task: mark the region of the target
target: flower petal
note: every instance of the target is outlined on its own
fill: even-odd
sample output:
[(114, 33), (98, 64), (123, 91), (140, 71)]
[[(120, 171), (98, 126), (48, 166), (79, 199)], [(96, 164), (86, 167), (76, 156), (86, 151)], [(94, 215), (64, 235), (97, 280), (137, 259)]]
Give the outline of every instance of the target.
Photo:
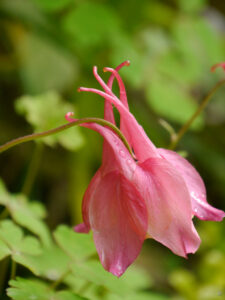
[[(120, 90), (122, 93), (122, 103), (109, 88), (98, 74), (97, 71), (97, 67), (93, 67), (93, 72), (95, 77), (99, 83), (103, 88), (108, 96), (112, 96), (112, 102), (118, 110), (120, 112), (120, 116), (122, 121), (121, 123), (123, 131), (128, 141), (133, 148), (136, 156), (139, 161), (143, 161), (147, 158), (157, 156), (156, 148), (145, 133), (142, 127), (138, 123), (133, 115), (129, 111), (129, 109), (127, 101), (125, 88), (122, 80), (120, 76), (116, 70), (110, 68), (106, 68), (106, 70), (110, 71), (117, 79)], [(105, 100), (111, 100), (106, 95)], [(98, 94), (101, 95), (101, 91), (98, 91)]]
[[(115, 78), (115, 76), (118, 82), (120, 93), (120, 100), (127, 109), (129, 110), (128, 102), (127, 99), (126, 90), (124, 84), (122, 80), (118, 75), (119, 65), (115, 70), (111, 68), (105, 68), (103, 69), (105, 73), (107, 71), (112, 73), (110, 77), (110, 80), (112, 77)], [(134, 149), (133, 145), (132, 144), (132, 140), (130, 140), (130, 136), (126, 129), (126, 122), (125, 125), (122, 117), (121, 115), (120, 120), (120, 129), (121, 131), (127, 139), (130, 146)], [(106, 106), (106, 105), (110, 105), (112, 108), (112, 104), (109, 101), (105, 100), (105, 108)], [(129, 66), (130, 62), (128, 61), (126, 61), (122, 64)], [(100, 77), (96, 73), (97, 79)], [(101, 77), (100, 79), (101, 83), (102, 83)], [(109, 83), (107, 84), (110, 88)], [(104, 86), (104, 81), (103, 83), (103, 88)]]
[(130, 142), (131, 140), (131, 145), (133, 145), (136, 157), (141, 163), (145, 160), (150, 157), (159, 157), (159, 155), (155, 146), (150, 140), (146, 134), (143, 128), (140, 126), (135, 118), (129, 111), (120, 101), (115, 95), (112, 96), (106, 93), (96, 89), (90, 88), (81, 87), (80, 86), (79, 91), (83, 92), (84, 91), (95, 93), (101, 96), (108, 101), (110, 101), (110, 103), (114, 104), (120, 113), (120, 114), (123, 119), (125, 125), (126, 123), (127, 130), (129, 137), (127, 135), (126, 137)]
[[(103, 144), (103, 148), (102, 163), (105, 164), (105, 163), (112, 166), (114, 164), (115, 158), (112, 150), (110, 146), (106, 140), (104, 140)], [(109, 101), (105, 100), (104, 109), (104, 119), (114, 124), (115, 124), (115, 122), (112, 105)], [(107, 86), (111, 89), (112, 89), (112, 85), (115, 77), (112, 73), (108, 81)], [(129, 61), (125, 61), (115, 68), (118, 72), (123, 66), (127, 66), (129, 65)]]
[(221, 221), (225, 217), (225, 213), (221, 210), (215, 208), (208, 204), (206, 198), (206, 191), (204, 183), (201, 177), (194, 167), (185, 159), (175, 152), (170, 150), (158, 149), (159, 153), (170, 163), (174, 166), (176, 170), (180, 173), (184, 180), (189, 191), (192, 203), (192, 213), (200, 219), (203, 220)]
[(89, 233), (90, 229), (91, 228), (85, 225), (87, 224), (83, 223), (81, 223), (75, 226), (74, 227), (74, 231), (78, 233)]
[[(119, 137), (115, 134), (113, 130), (98, 124), (94, 123), (82, 123), (84, 124), (79, 124), (79, 126), (91, 129), (97, 132), (102, 135), (105, 141), (107, 141), (108, 145), (110, 146), (112, 151), (111, 150), (112, 159), (109, 158), (111, 157), (105, 157), (105, 160), (101, 167), (102, 171), (101, 173), (103, 174), (105, 170), (105, 172), (109, 172), (113, 170), (119, 170), (119, 169), (126, 174), (127, 178), (132, 178), (133, 173), (136, 167), (136, 164), (131, 155)], [(70, 118), (73, 113), (68, 112), (65, 117), (68, 122), (73, 122), (78, 120), (74, 118)]]
[[(115, 70), (111, 68), (104, 68), (104, 72), (105, 71), (111, 72), (113, 76), (117, 79), (120, 91), (120, 100), (125, 107), (129, 110), (129, 108), (127, 100), (126, 90), (123, 82), (116, 69)], [(135, 143), (133, 146), (131, 136), (129, 132), (129, 127), (127, 127), (126, 119), (125, 121), (122, 114), (121, 113), (120, 120), (120, 129), (127, 139), (129, 143), (134, 150), (135, 146)], [(103, 86), (104, 89), (104, 82), (101, 81), (101, 85)], [(111, 95), (113, 95), (112, 92)]]
[(89, 211), (89, 206), (91, 201), (92, 201), (95, 190), (98, 186), (100, 181), (101, 181), (101, 167), (95, 174), (91, 180), (91, 181), (88, 186), (83, 197), (82, 205), (82, 209), (83, 223), (76, 225), (74, 228), (75, 231), (81, 233), (88, 233), (90, 230)]
[[(118, 73), (118, 69), (117, 68), (115, 69), (106, 67), (105, 66), (104, 71), (107, 72), (105, 71), (113, 73), (110, 75), (114, 77), (116, 77), (116, 78), (118, 82), (120, 93), (120, 100), (127, 109), (129, 110), (129, 108), (127, 98), (125, 86), (121, 78)], [(128, 65), (130, 64), (125, 64)], [(104, 82), (103, 85), (104, 87)]]
[(182, 178), (176, 170), (163, 158), (152, 158), (139, 165), (141, 167), (136, 169), (133, 180), (138, 188), (141, 192), (143, 197), (147, 202), (148, 214), (149, 218), (148, 223), (148, 234), (155, 239), (172, 250), (176, 254), (185, 257), (189, 253), (194, 253), (200, 245), (200, 239), (192, 223), (192, 217), (191, 202), (187, 188)]
[[(113, 114), (112, 105), (109, 101), (105, 101), (104, 114), (104, 119), (107, 120), (112, 123), (115, 124), (114, 116)], [(129, 61), (125, 61), (123, 62), (114, 69), (117, 71), (118, 71), (124, 66), (129, 66), (130, 62)], [(115, 77), (112, 73), (108, 81), (107, 85), (111, 90), (112, 88), (113, 82)], [(126, 99), (126, 92), (124, 97), (123, 93), (124, 92), (120, 93), (120, 98), (123, 103), (126, 103), (128, 109), (127, 97)]]
[(101, 167), (102, 172), (101, 170), (102, 175), (111, 171), (115, 170), (119, 170), (129, 179), (131, 179), (136, 168), (136, 164), (131, 155), (123, 143), (117, 135), (110, 129), (102, 126), (98, 124), (90, 123), (86, 123), (88, 124), (82, 124), (83, 127), (86, 127), (98, 132), (98, 133), (102, 135), (105, 140), (107, 141), (111, 148), (114, 155), (114, 158), (113, 165), (111, 160), (105, 160)]
[(136, 258), (141, 250), (142, 244), (145, 238), (147, 229), (147, 213), (144, 201), (134, 186), (119, 172), (111, 172), (104, 176), (95, 191), (89, 209), (90, 224), (92, 229), (97, 250), (103, 267), (108, 271), (119, 277), (124, 273), (127, 268)]

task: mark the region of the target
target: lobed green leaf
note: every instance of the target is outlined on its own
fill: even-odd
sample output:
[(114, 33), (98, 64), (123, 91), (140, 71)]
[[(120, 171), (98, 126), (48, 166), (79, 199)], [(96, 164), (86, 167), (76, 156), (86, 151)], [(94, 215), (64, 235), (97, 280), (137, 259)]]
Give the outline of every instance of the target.
[[(36, 132), (44, 131), (55, 128), (65, 123), (65, 119), (64, 117), (67, 112), (74, 111), (74, 106), (64, 101), (58, 93), (54, 91), (49, 91), (49, 92), (35, 96), (24, 96), (20, 98), (16, 101), (16, 109), (19, 114), (24, 115), (26, 119), (32, 126)], [(79, 148), (83, 143), (83, 139), (78, 127), (73, 127), (64, 132), (59, 133), (43, 138), (42, 141), (49, 146), (53, 146), (57, 143), (69, 150), (75, 150)]]
[(12, 280), (9, 282), (10, 286), (7, 290), (7, 295), (13, 299), (14, 300), (69, 300), (85, 300), (86, 298), (80, 296), (75, 294), (75, 293), (68, 291), (62, 291), (56, 292), (51, 289), (45, 282), (39, 280), (25, 279), (18, 277), (17, 276), (16, 280)]
[(3, 246), (3, 252), (2, 252), (5, 256), (10, 254), (13, 260), (29, 269), (35, 274), (39, 274), (38, 268), (36, 268), (33, 258), (38, 256), (42, 251), (40, 243), (36, 237), (30, 236), (24, 236), (22, 229), (9, 220), (5, 220), (0, 222), (0, 241), (4, 243), (7, 247), (7, 248)]

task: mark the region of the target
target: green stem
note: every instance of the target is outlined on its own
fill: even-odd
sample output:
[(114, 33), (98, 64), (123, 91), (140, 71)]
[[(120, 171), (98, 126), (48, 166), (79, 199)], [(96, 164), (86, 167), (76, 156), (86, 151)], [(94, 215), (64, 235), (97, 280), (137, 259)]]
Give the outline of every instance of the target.
[(11, 270), (10, 279), (15, 279), (16, 275), (16, 271), (17, 265), (15, 261), (13, 259), (11, 262)]
[(66, 277), (66, 276), (70, 274), (70, 272), (72, 271), (68, 270), (62, 274), (59, 278), (59, 279), (53, 282), (50, 287), (53, 289), (56, 289), (63, 281)]
[(76, 292), (80, 295), (82, 295), (88, 290), (89, 286), (90, 288), (92, 284), (93, 283), (88, 281), (84, 283), (82, 287), (81, 285), (81, 288)]
[(35, 147), (31, 161), (29, 165), (25, 180), (24, 184), (22, 188), (22, 193), (28, 196), (30, 194), (36, 175), (38, 170), (41, 157), (43, 149), (43, 144), (41, 143), (37, 143), (35, 146)]
[(170, 149), (172, 150), (176, 148), (177, 145), (183, 136), (190, 127), (193, 122), (198, 116), (202, 111), (208, 103), (211, 98), (217, 90), (218, 88), (224, 84), (225, 84), (225, 80), (221, 80), (223, 81), (218, 82), (211, 90), (209, 93), (203, 100), (196, 111), (192, 116), (183, 126), (179, 131), (177, 134), (176, 138), (170, 143), (169, 148)]
[(21, 137), (14, 139), (0, 146), (0, 153), (1, 153), (19, 144), (30, 141), (35, 140), (39, 138), (45, 137), (53, 134), (58, 133), (74, 126), (86, 123), (96, 123), (103, 126), (106, 126), (113, 130), (118, 136), (124, 144), (130, 153), (133, 157), (135, 159), (133, 155), (132, 151), (125, 137), (122, 133), (116, 126), (109, 122), (105, 120), (97, 118), (83, 118), (63, 125), (53, 129), (46, 131), (38, 133), (36, 133)]
[(4, 292), (4, 288), (6, 279), (7, 272), (10, 260), (10, 258), (9, 257), (5, 258), (5, 259), (1, 261), (0, 266), (0, 296), (3, 296)]

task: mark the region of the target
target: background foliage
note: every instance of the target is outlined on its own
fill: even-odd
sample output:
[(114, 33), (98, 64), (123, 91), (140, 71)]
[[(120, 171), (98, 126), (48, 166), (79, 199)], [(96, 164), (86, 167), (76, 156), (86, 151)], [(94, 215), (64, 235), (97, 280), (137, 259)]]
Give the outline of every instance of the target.
[[(211, 65), (224, 60), (225, 46), (223, 33), (225, 26), (223, 1), (191, 0), (144, 0), (140, 1), (112, 0), (1, 0), (0, 5), (0, 112), (1, 144), (15, 137), (38, 131), (49, 129), (64, 123), (64, 113), (73, 110), (76, 117), (103, 116), (103, 104), (96, 95), (76, 94), (77, 86), (97, 86), (92, 74), (92, 65), (114, 67), (124, 60), (129, 59), (132, 66), (121, 71), (126, 83), (131, 110), (156, 145), (160, 147), (168, 147), (170, 135), (158, 120), (162, 119), (168, 122), (177, 130), (191, 116), (206, 93), (223, 75), (222, 69), (211, 75), (209, 71)], [(135, 264), (119, 280), (103, 270), (98, 260), (91, 236), (75, 234), (71, 227), (81, 220), (80, 208), (83, 193), (101, 160), (101, 137), (84, 129), (72, 128), (67, 131), (35, 143), (24, 144), (1, 155), (0, 160), (1, 169), (0, 196), (1, 213), (0, 230), (0, 281), (1, 299), (29, 300), (124, 299), (135, 300), (184, 299), (221, 300), (225, 294), (225, 255), (224, 224), (195, 221), (203, 243), (196, 255), (191, 255), (187, 261), (174, 255), (167, 249), (152, 240), (146, 241), (141, 255)], [(191, 129), (182, 140), (178, 150), (186, 150), (189, 159), (200, 172), (207, 186), (209, 203), (224, 210), (225, 186), (224, 126), (225, 122), (224, 87), (214, 97), (203, 114), (196, 120)]]

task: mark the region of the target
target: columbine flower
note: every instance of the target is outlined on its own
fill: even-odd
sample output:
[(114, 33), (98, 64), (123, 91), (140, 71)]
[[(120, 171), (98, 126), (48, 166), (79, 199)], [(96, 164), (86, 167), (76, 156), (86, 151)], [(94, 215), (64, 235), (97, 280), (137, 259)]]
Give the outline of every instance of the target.
[[(126, 269), (135, 259), (139, 253), (143, 242), (145, 238), (153, 238), (169, 248), (176, 254), (185, 257), (190, 253), (194, 253), (199, 247), (200, 239), (193, 225), (192, 218), (194, 214), (201, 219), (219, 221), (225, 216), (224, 212), (214, 208), (207, 203), (205, 187), (200, 175), (190, 163), (175, 152), (163, 149), (157, 149), (147, 136), (134, 117), (129, 111), (125, 89), (124, 85), (117, 71), (124, 65), (129, 63), (125, 62), (115, 69), (107, 68), (103, 70), (112, 73), (107, 86), (98, 74), (94, 66), (94, 75), (105, 92), (95, 89), (81, 87), (78, 91), (86, 91), (98, 94), (105, 99), (105, 119), (115, 124), (112, 108), (112, 103), (120, 112), (121, 130), (127, 139), (134, 152), (136, 159), (132, 157), (117, 135), (108, 128), (95, 124), (84, 124), (82, 125), (100, 133), (104, 138), (102, 165), (93, 178), (84, 196), (82, 209), (84, 223), (75, 227), (76, 232), (87, 232), (92, 228), (95, 243), (102, 264), (105, 269), (117, 276), (122, 275)], [(120, 101), (112, 92), (112, 82), (114, 77), (118, 80), (120, 91)], [(74, 121), (67, 115), (67, 121)]]

